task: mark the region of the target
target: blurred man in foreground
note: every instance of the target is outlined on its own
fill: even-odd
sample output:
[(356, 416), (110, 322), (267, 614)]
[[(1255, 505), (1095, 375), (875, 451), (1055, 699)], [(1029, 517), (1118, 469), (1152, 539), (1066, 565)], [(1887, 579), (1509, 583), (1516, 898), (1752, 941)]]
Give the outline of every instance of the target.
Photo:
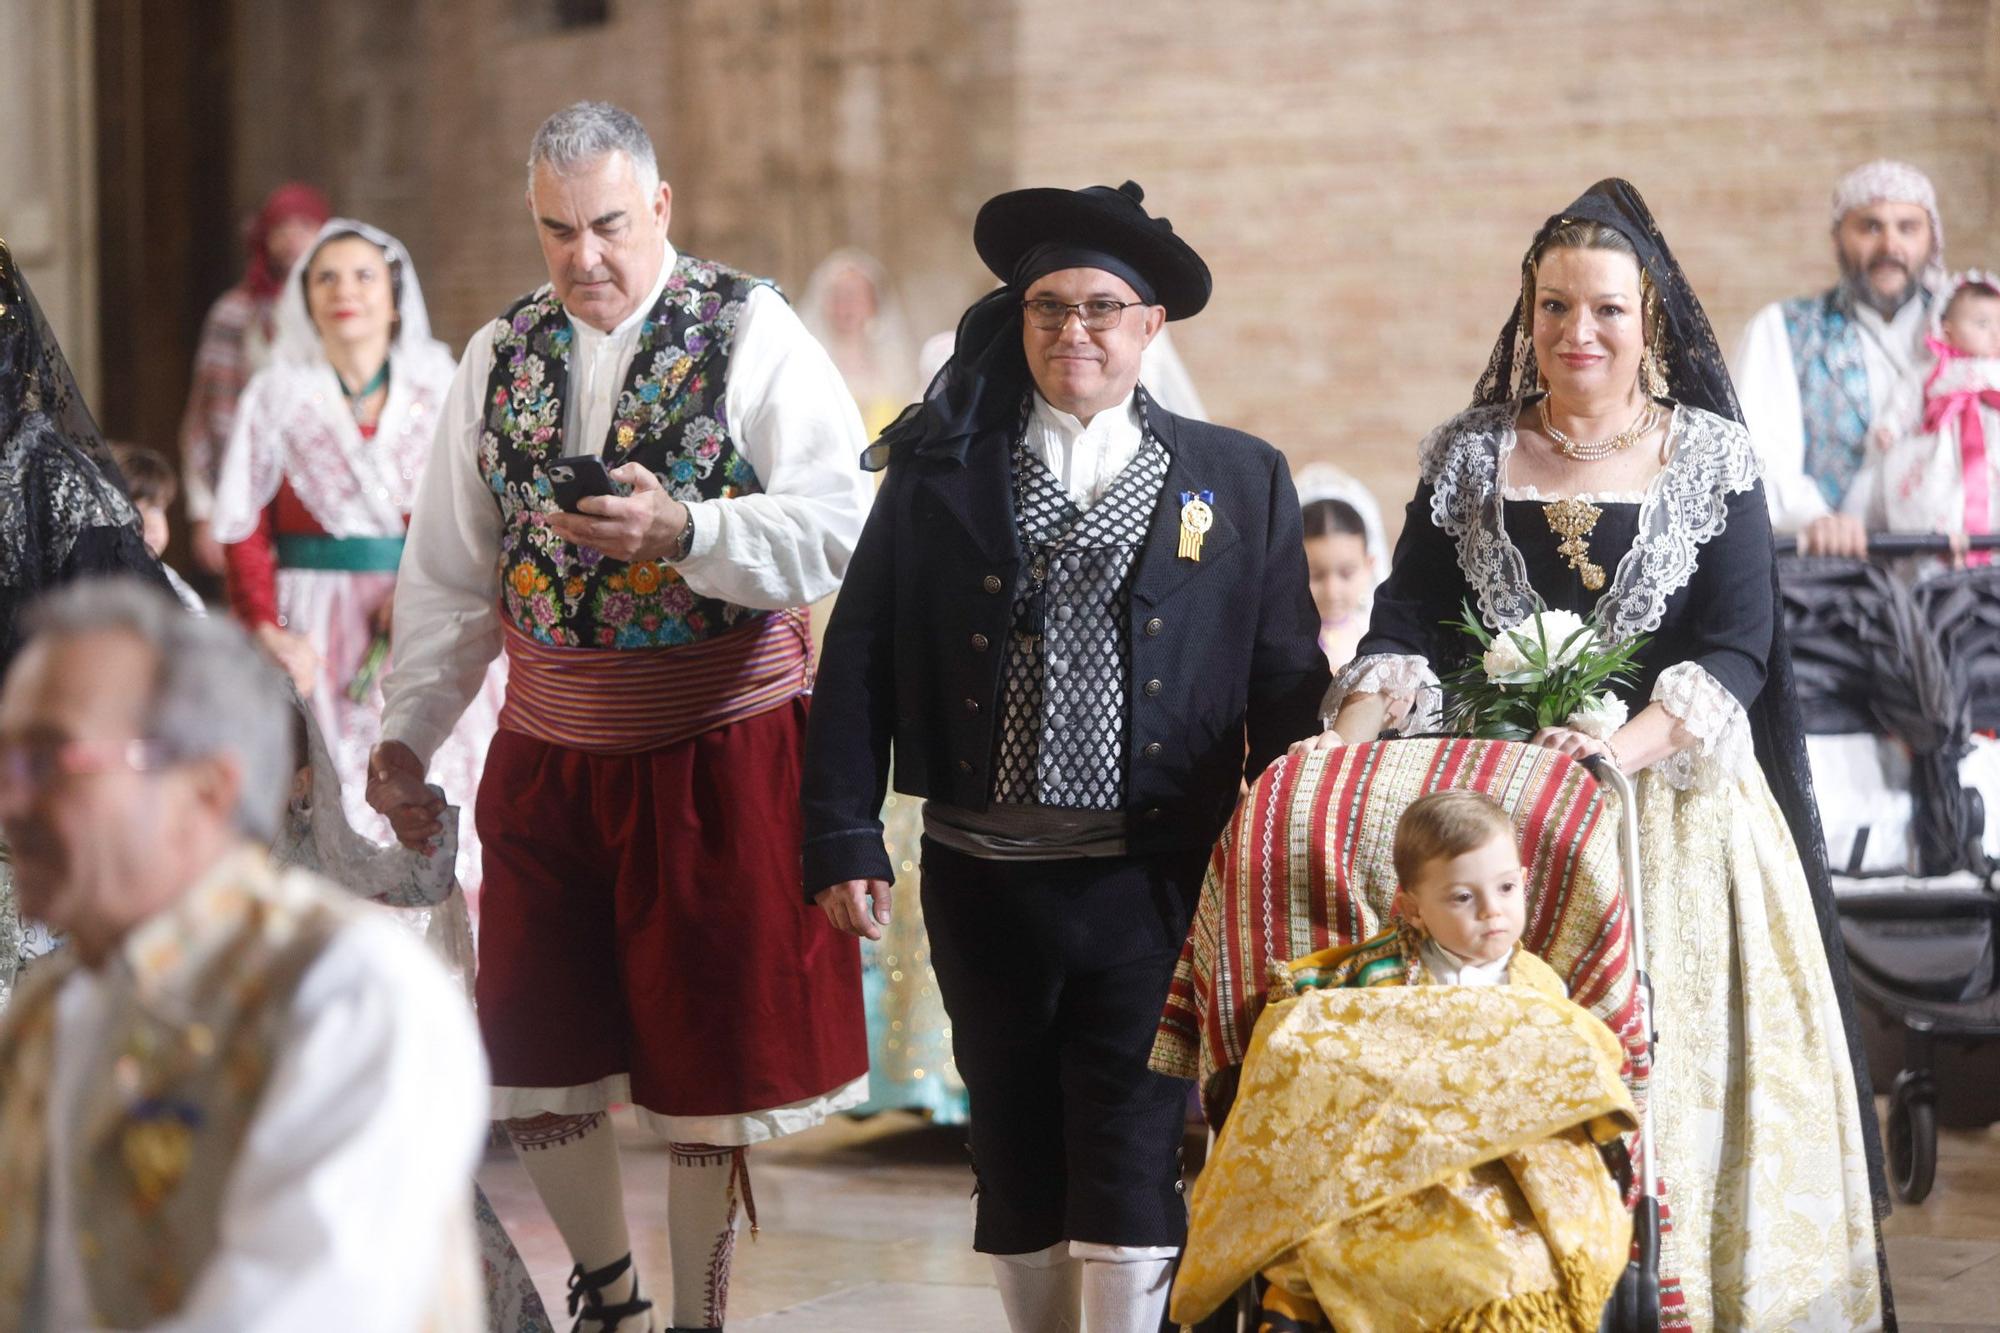
[(42, 1329), (418, 1330), (483, 1328), (466, 1194), (485, 1129), (485, 1070), (466, 1004), (417, 941), (322, 880), (271, 869), (266, 853), (291, 772), (289, 720), (279, 680), (228, 621), (190, 617), (163, 594), (121, 579), (84, 583), (41, 604), (0, 694), (0, 810), (24, 915), (63, 931), (69, 944), (28, 975), (0, 1033), (0, 1333)]

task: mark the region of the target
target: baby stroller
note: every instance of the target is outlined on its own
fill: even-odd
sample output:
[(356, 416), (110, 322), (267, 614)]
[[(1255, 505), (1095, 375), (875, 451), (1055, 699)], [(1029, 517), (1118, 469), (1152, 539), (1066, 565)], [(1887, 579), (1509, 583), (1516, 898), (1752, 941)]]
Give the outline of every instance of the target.
[[(1983, 884), (1874, 889), (1864, 885), (1842, 894), (1840, 912), (1857, 994), (1866, 1005), (1902, 1028), (1901, 1068), (1891, 1086), (1886, 1142), (1892, 1187), (1904, 1202), (1921, 1202), (1933, 1187), (1936, 1165), (1939, 1086), (1935, 1071), (1938, 1040), (1969, 1048), (2000, 1035), (2000, 986), (1995, 977), (1995, 938), (2000, 929), (2000, 897), (1994, 894), (1987, 859), (1969, 853), (1962, 868), (1974, 871)], [(1920, 621), (1934, 637), (1953, 708), (1970, 729), (1991, 730), (2000, 725), (2000, 568), (1978, 566), (1926, 578), (1909, 592)], [(1970, 804), (1979, 809), (1978, 793), (1966, 791)]]
[(1786, 559), (1781, 566), (1782, 600), (1796, 681), (1833, 869), (1851, 875), (1910, 872), (1933, 877), (1984, 863), (1980, 847), (1983, 819), (1978, 795), (1962, 787), (1958, 767), (1970, 748), (1971, 721), (1944, 665), (1937, 637), (1903, 582), (1878, 564), (1850, 559)]
[[(1395, 821), (1410, 801), (1432, 790), (1467, 786), (1490, 794), (1513, 814), (1533, 892), (1523, 946), (1540, 956), (1568, 985), (1572, 999), (1606, 1023), (1621, 1045), (1628, 1082), (1642, 1109), (1652, 1070), (1651, 1003), (1639, 935), (1636, 807), (1622, 776), (1606, 768), (1600, 785), (1580, 764), (1547, 749), (1501, 741), (1427, 737), (1376, 742), (1273, 764), (1245, 797), (1214, 853), (1196, 918), (1174, 979), (1155, 1050), (1155, 1065), (1196, 1079), (1212, 1126), (1226, 1123), (1273, 963), (1369, 938), (1387, 924), (1396, 883), (1390, 857)], [(1660, 1187), (1643, 1125), (1632, 1147), (1636, 1195), (1633, 1256), (1604, 1316), (1604, 1330), (1655, 1330), (1678, 1290), (1660, 1279)], [(1247, 1287), (1224, 1314), (1198, 1327), (1214, 1330), (1254, 1327), (1256, 1297)], [(1625, 799), (1614, 806), (1604, 788), (1615, 787)]]
[[(1780, 561), (1784, 605), (1822, 814), (1833, 859), (1842, 937), (1861, 1004), (1893, 1027), (1867, 1036), (1877, 1068), (1901, 1066), (1894, 1078), (1876, 1076), (1876, 1086), (1890, 1089), (1887, 1142), (1890, 1183), (1902, 1201), (1918, 1203), (1931, 1191), (1938, 1161), (1938, 1038), (1965, 1050), (2000, 1034), (2000, 998), (1994, 977), (1994, 938), (2000, 931), (2000, 902), (1992, 890), (1997, 833), (1990, 815), (2000, 791), (2000, 746), (1977, 734), (2000, 730), (2000, 567), (1972, 566), (1921, 578), (1912, 587), (1870, 561), (1789, 559)], [(1946, 552), (1948, 537), (1872, 533), (1869, 556), (1921, 556)], [(1883, 783), (1868, 765), (1868, 736), (1893, 737), (1908, 751), (1908, 776)], [(1867, 820), (1892, 826), (1890, 846), (1871, 838)], [(1973, 550), (1993, 550), (2000, 537), (1972, 537)], [(1908, 840), (1893, 813), (1906, 802)]]

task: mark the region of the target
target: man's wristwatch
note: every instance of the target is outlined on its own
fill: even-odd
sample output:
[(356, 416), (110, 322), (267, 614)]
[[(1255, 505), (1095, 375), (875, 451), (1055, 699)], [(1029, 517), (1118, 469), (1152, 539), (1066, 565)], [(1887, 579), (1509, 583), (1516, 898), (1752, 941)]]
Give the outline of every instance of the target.
[(694, 516), (692, 506), (682, 501), (685, 519), (683, 530), (675, 546), (668, 556), (671, 561), (680, 561), (686, 559), (691, 554), (695, 533)]

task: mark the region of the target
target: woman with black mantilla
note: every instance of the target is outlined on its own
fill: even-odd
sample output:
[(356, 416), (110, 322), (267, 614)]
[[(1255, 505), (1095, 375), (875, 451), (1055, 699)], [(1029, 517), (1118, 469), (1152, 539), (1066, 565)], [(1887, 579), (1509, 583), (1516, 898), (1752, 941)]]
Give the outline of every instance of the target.
[(1127, 186), (1020, 190), (989, 200), (974, 225), (975, 248), (1006, 286), (972, 306), (930, 396), (897, 420), (870, 455), (889, 466), (828, 629), (804, 760), (805, 888), (838, 927), (873, 939), (888, 916), (891, 873), (878, 820), (892, 752), (898, 791), (926, 798), (922, 901), (960, 1069), (971, 1097), (970, 1138), (980, 1185), (974, 1247), (991, 1256), (1010, 1324), (1019, 1331), (1077, 1327), (1080, 1307), (1097, 1333), (1156, 1332), (1186, 1223), (1178, 1160), (1187, 1085), (1147, 1070), (1152, 1037), (1210, 852), (1243, 780), (1311, 729), (1326, 672), (1306, 573), (1299, 508), (1283, 457), (1262, 441), (1160, 410), (1138, 383), (1140, 354), (1167, 320), (1196, 314), (1211, 292), (1207, 267)]
[(1543, 606), (1596, 616), (1616, 640), (1646, 635), (1627, 720), (1606, 743), (1562, 727), (1535, 739), (1572, 755), (1603, 754), (1638, 777), (1647, 933), (1660, 1034), (1651, 1107), (1672, 1229), (1662, 1258), (1670, 1327), (1681, 1304), (1692, 1328), (1860, 1329), (1882, 1327), (1889, 1304), (1876, 1223), (1883, 1195), (1874, 1118), (1807, 772), (1788, 649), (1783, 639), (1766, 502), (1734, 393), (1708, 321), (1636, 190), (1607, 179), (1542, 226), (1522, 265), (1522, 292), (1469, 409), (1432, 432), (1421, 449), (1422, 480), (1356, 660), (1338, 674), (1323, 710), (1333, 721), (1318, 746), (1372, 740), (1388, 722), (1412, 731), (1434, 725), (1438, 675), (1465, 660), (1471, 641), (1448, 625), (1468, 601), (1490, 628), (1515, 625)]
[[(77, 386), (55, 336), (4, 240), (0, 240), (0, 677), (4, 675), (16, 651), (16, 617), (32, 600), (54, 587), (94, 574), (134, 574), (172, 592), (158, 563), (146, 548), (140, 516), (124, 491), (122, 478)], [(0, 841), (0, 1009), (6, 1006), (18, 969), (54, 943), (45, 935), (27, 936), (15, 911), (5, 844)]]

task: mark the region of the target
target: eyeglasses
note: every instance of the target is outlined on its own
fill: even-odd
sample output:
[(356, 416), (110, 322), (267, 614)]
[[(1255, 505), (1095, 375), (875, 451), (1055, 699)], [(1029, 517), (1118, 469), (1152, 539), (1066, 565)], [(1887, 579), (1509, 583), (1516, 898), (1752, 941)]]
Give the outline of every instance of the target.
[(123, 771), (143, 773), (161, 771), (175, 761), (165, 744), (155, 740), (134, 740), (123, 742), (98, 742), (71, 740), (0, 743), (0, 791), (15, 792), (41, 789), (57, 777), (84, 776)]
[(1121, 323), (1123, 310), (1135, 306), (1144, 306), (1145, 302), (1124, 302), (1108, 299), (1094, 299), (1078, 303), (1067, 303), (1048, 298), (1035, 298), (1022, 301), (1022, 307), (1030, 324), (1044, 331), (1059, 331), (1064, 327), (1073, 312), (1078, 316), (1084, 328), (1091, 331), (1107, 331)]

